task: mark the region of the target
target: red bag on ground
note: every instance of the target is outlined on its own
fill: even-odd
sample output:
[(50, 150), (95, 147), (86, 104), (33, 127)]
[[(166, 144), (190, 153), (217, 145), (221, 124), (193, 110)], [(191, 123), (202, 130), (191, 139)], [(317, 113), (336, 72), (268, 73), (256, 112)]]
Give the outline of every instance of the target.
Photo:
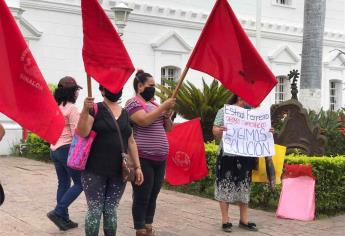
[(188, 184), (194, 181), (199, 180), (208, 175), (208, 170), (206, 160), (205, 148), (204, 143), (200, 121), (200, 119), (198, 118), (179, 124), (174, 125), (172, 131), (167, 134), (169, 142), (169, 152), (167, 161), (166, 180), (170, 185), (179, 185)]
[(312, 166), (310, 165), (292, 164), (285, 164), (284, 167), (284, 173), (283, 178), (295, 178), (301, 176), (308, 176), (314, 178), (314, 177), (312, 174)]

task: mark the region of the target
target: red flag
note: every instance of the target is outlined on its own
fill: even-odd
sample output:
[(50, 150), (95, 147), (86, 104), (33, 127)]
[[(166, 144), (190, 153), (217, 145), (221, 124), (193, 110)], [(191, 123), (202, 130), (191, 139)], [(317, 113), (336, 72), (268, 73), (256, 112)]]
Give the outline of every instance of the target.
[(111, 22), (97, 0), (82, 0), (81, 4), (82, 8), (83, 28), (84, 35), (83, 56), (84, 64), (87, 74), (91, 76), (107, 89), (115, 93), (121, 90), (135, 69), (123, 43)]
[(276, 84), (277, 80), (254, 47), (239, 22), (227, 1), (228, 0), (218, 0), (215, 5), (211, 13), (194, 50), (188, 62), (187, 67), (204, 72), (212, 76), (221, 81), (224, 86), (242, 98), (254, 107), (258, 106), (269, 93)]
[(206, 158), (205, 149), (201, 126), (199, 118), (183, 123), (174, 125), (172, 131), (168, 133), (169, 147), (169, 153), (167, 161), (166, 180), (170, 185), (181, 185), (190, 183), (194, 181), (199, 180), (208, 175), (208, 170), (206, 162)]
[(15, 21), (4, 1), (0, 0), (0, 73), (0, 86), (1, 90), (0, 97), (0, 112), (1, 112), (17, 122), (24, 127), (37, 134), (42, 138), (51, 143), (55, 144), (62, 132), (64, 125), (64, 118), (51, 93)]

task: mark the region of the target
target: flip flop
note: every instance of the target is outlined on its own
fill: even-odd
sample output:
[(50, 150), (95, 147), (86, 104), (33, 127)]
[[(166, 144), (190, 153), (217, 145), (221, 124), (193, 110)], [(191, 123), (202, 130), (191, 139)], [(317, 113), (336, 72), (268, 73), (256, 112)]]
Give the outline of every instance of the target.
[(248, 224), (245, 224), (240, 221), (239, 223), (239, 227), (243, 229), (245, 229), (251, 231), (258, 231), (258, 230), (255, 223), (251, 222), (248, 222)]
[(228, 232), (228, 233), (232, 232), (232, 225), (233, 227), (232, 223), (228, 223), (230, 222), (226, 223), (222, 225), (222, 229), (224, 232)]

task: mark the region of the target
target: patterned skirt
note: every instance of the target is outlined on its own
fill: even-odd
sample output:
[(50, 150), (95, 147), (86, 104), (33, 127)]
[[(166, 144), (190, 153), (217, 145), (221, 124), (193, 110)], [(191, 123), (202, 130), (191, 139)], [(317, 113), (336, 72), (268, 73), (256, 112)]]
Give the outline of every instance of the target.
[(257, 162), (257, 158), (250, 157), (236, 156), (225, 156), (219, 155), (217, 162), (216, 169), (215, 194), (215, 199), (219, 201), (231, 203), (243, 203), (248, 204), (250, 199), (250, 195), (251, 181), (252, 171), (255, 167)]

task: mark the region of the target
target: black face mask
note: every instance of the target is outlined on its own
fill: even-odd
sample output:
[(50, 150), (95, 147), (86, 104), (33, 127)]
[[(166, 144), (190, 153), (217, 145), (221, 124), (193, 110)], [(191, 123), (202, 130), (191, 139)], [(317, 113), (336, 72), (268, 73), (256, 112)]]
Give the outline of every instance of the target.
[(108, 99), (108, 100), (112, 102), (116, 102), (121, 98), (122, 94), (122, 90), (119, 92), (115, 94), (104, 88), (104, 95), (102, 95)]
[(154, 97), (155, 93), (155, 87), (149, 86), (151, 87), (146, 87), (144, 91), (141, 93), (139, 94), (146, 100), (144, 101), (149, 101)]

